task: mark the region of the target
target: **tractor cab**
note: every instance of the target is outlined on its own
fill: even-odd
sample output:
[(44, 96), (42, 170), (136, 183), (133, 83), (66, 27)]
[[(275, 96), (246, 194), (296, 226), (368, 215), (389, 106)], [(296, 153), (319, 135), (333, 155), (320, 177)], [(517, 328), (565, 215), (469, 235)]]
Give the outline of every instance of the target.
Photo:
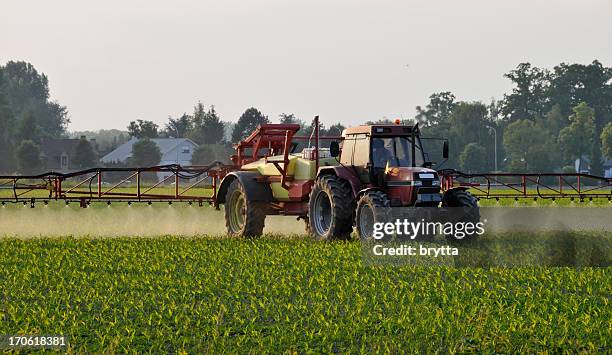
[(392, 206), (437, 206), (441, 200), (440, 183), (436, 170), (430, 169), (422, 147), (418, 125), (413, 126), (399, 125), (365, 125), (346, 129), (343, 133), (343, 143), (339, 161), (344, 166), (350, 166), (358, 176), (363, 188), (378, 188), (386, 193)]

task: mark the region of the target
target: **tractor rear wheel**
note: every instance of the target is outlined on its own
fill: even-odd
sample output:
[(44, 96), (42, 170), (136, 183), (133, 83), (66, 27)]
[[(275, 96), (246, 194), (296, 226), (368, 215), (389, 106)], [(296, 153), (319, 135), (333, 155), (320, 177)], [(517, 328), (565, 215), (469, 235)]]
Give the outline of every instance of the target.
[(309, 232), (315, 239), (328, 240), (345, 240), (349, 238), (353, 228), (352, 221), (352, 216), (355, 204), (350, 184), (345, 180), (332, 175), (325, 175), (316, 180), (311, 192), (309, 202)]
[(381, 191), (370, 191), (361, 196), (357, 204), (355, 223), (358, 237), (362, 240), (382, 239), (382, 237), (375, 237), (374, 232), (374, 223), (386, 223), (388, 218), (390, 203), (386, 194)]
[(245, 192), (244, 186), (237, 179), (232, 182), (228, 188), (225, 200), (225, 217), (227, 230), (229, 235), (247, 237), (256, 237), (262, 235), (265, 222), (265, 204), (260, 202), (249, 201)]
[[(450, 221), (455, 223), (460, 222), (470, 222), (475, 224), (480, 222), (480, 212), (477, 200), (470, 192), (463, 190), (450, 190), (443, 195), (442, 202), (442, 207), (450, 208)], [(450, 240), (468, 240), (476, 238), (476, 234), (473, 233), (460, 238), (456, 235), (452, 234), (446, 234), (445, 237)]]

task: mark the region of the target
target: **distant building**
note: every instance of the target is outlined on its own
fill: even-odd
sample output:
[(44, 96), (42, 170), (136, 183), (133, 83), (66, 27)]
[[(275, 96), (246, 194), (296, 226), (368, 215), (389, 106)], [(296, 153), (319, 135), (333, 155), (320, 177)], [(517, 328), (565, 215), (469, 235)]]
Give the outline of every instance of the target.
[[(71, 171), (78, 170), (78, 167), (73, 164), (73, 159), (76, 145), (77, 145), (80, 139), (64, 138), (60, 139), (44, 139), (41, 143), (41, 150), (45, 160), (46, 160), (46, 169), (64, 173)], [(91, 140), (90, 142), (95, 151), (96, 143), (95, 145), (95, 140)], [(86, 139), (86, 136), (81, 136), (81, 139)]]
[[(178, 164), (184, 166), (191, 165), (192, 156), (198, 145), (190, 139), (186, 138), (157, 138), (151, 139), (159, 148), (162, 156), (161, 158), (160, 165)], [(103, 157), (101, 158), (101, 162), (106, 164), (113, 163), (126, 163), (132, 156), (132, 147), (139, 139), (133, 138), (127, 142), (124, 143)], [(166, 176), (158, 173), (158, 178), (162, 179)]]
[(607, 178), (612, 178), (612, 159), (608, 159), (608, 160), (604, 162), (603, 166), (604, 170), (604, 176)]
[[(583, 156), (582, 159), (583, 160), (577, 159), (574, 162), (575, 171), (584, 173), (589, 174), (591, 169), (591, 165), (590, 160), (588, 156)], [(608, 178), (612, 178), (612, 159), (608, 159), (603, 161), (604, 177)], [(580, 165), (580, 170), (579, 168)]]

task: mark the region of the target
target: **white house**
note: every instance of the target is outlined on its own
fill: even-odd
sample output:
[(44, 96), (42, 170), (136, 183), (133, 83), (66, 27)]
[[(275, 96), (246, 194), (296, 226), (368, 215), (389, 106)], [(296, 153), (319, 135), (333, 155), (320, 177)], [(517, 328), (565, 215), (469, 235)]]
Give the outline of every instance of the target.
[[(178, 164), (184, 166), (191, 165), (191, 160), (194, 150), (199, 146), (194, 142), (187, 138), (157, 138), (151, 139), (159, 148), (162, 156), (161, 158), (160, 165)], [(102, 163), (125, 163), (132, 155), (132, 146), (139, 140), (133, 137), (132, 139), (118, 147), (100, 159)], [(161, 179), (165, 178), (164, 174), (158, 173), (158, 177)]]

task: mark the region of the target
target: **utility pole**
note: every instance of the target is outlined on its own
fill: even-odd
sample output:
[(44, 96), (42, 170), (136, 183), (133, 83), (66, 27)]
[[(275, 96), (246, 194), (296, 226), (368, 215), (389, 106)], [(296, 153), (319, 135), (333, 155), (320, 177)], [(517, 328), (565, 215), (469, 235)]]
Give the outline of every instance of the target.
[(491, 126), (489, 126), (489, 132), (490, 134), (492, 130), (493, 131), (494, 139), (494, 168), (497, 173), (498, 170), (498, 165), (497, 146), (497, 133), (495, 128)]

